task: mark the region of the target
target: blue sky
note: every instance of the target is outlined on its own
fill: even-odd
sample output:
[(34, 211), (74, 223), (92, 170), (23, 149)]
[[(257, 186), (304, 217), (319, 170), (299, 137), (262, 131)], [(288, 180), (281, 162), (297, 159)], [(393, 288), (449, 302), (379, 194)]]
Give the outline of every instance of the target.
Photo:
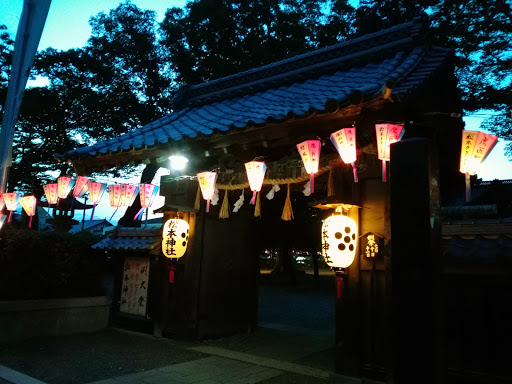
[[(91, 16), (95, 16), (100, 12), (108, 13), (110, 9), (114, 8), (119, 4), (119, 0), (52, 0), (48, 16), (39, 46), (39, 50), (51, 47), (62, 50), (84, 46), (90, 35), (91, 29), (88, 23)], [(477, 176), (485, 180), (502, 179), (512, 179), (512, 161), (508, 161), (505, 157), (504, 152), (505, 143), (501, 140), (483, 164)], [(5, 24), (13, 39), (15, 36), (23, 5), (23, 0), (0, 0), (2, 4), (2, 10), (0, 14), (0, 24)], [(131, 0), (134, 4), (143, 9), (150, 9), (157, 12), (157, 21), (163, 20), (167, 8), (184, 6), (187, 0)], [(109, 219), (114, 210), (109, 208), (108, 195), (104, 195), (101, 209), (96, 210), (95, 217)], [(483, 118), (476, 115), (464, 117), (467, 130), (478, 130)], [(118, 219), (124, 212), (120, 209), (113, 221)], [(155, 202), (154, 207), (158, 207), (164, 203), (160, 200)]]

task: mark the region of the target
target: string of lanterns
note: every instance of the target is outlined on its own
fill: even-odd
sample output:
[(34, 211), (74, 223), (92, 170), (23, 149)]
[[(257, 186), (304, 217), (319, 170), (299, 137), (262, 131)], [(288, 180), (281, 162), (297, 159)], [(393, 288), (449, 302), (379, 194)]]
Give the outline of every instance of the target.
[[(141, 208), (134, 218), (134, 220), (140, 219), (144, 210), (151, 206), (158, 192), (159, 187), (153, 184), (147, 183), (142, 183), (138, 186), (129, 184), (119, 184), (109, 185), (107, 189), (105, 184), (93, 181), (86, 177), (79, 175), (74, 183), (70, 176), (60, 176), (56, 183), (48, 183), (42, 186), (49, 209), (53, 205), (59, 205), (61, 199), (66, 199), (72, 191), (71, 208), (75, 200), (73, 199), (83, 197), (88, 190), (89, 194), (89, 199), (93, 204), (93, 209), (90, 220), (93, 220), (96, 206), (100, 201), (105, 191), (108, 189), (111, 207), (115, 207), (114, 215), (120, 206), (131, 206), (138, 191), (143, 191), (140, 195)], [(12, 217), (12, 213), (17, 209), (19, 203), (29, 218), (29, 228), (31, 228), (33, 216), (36, 214), (38, 199), (33, 195), (28, 195), (20, 198), (20, 194), (16, 192), (0, 194), (0, 212), (4, 207), (10, 212), (7, 219), (9, 223)], [(0, 213), (0, 229), (6, 220), (6, 216)]]
[[(140, 191), (141, 208), (134, 217), (134, 220), (141, 219), (143, 212), (151, 206), (159, 190), (159, 186), (149, 183), (142, 183), (138, 186), (129, 184), (116, 184), (108, 186), (102, 183), (93, 181), (83, 176), (78, 176), (75, 182), (68, 176), (60, 176), (56, 183), (48, 183), (42, 186), (49, 206), (59, 204), (59, 200), (67, 198), (71, 191), (74, 198), (82, 197), (89, 190), (89, 200), (94, 204), (90, 220), (93, 220), (96, 206), (108, 188), (111, 207), (115, 207), (114, 215), (119, 207), (132, 205), (135, 195)], [(496, 136), (481, 132), (463, 130), (460, 164), (460, 172), (465, 174), (466, 186), (466, 201), (471, 201), (470, 184), (470, 176), (475, 175), (478, 168), (495, 146), (498, 140)], [(405, 131), (403, 125), (389, 124), (375, 124), (378, 157), (382, 162), (382, 181), (387, 182), (386, 162), (390, 161), (390, 145), (402, 139)], [(263, 184), (274, 184), (267, 196), (270, 200), (279, 189), (278, 184), (281, 180), (265, 180), (266, 164), (262, 161), (252, 161), (245, 164), (248, 184), (253, 194), (250, 204), (256, 205), (255, 216), (259, 216), (259, 194)], [(359, 182), (355, 163), (357, 159), (356, 142), (356, 127), (342, 129), (331, 134), (330, 139), (344, 163), (352, 165), (354, 182)], [(330, 165), (319, 170), (321, 146), (321, 140), (308, 140), (296, 145), (309, 178), (310, 193), (314, 193), (314, 176), (331, 169)], [(18, 192), (0, 193), (0, 212), (4, 207), (10, 212), (7, 221), (11, 222), (12, 212), (16, 210), (19, 202), (29, 218), (29, 228), (32, 224), (32, 218), (36, 214), (37, 198), (32, 195), (20, 197)], [(218, 190), (216, 186), (217, 172), (198, 172), (197, 177), (199, 183), (198, 196), (200, 191), (207, 203), (205, 212), (209, 212), (210, 202)], [(282, 216), (282, 220), (290, 220), (294, 217), (289, 199), (289, 184), (293, 182), (301, 182), (308, 180), (301, 177), (291, 182), (287, 179), (284, 183), (288, 184), (288, 191)], [(227, 194), (228, 187), (224, 186), (225, 193), (221, 218), (229, 217)], [(243, 203), (243, 194), (235, 205), (235, 213)], [(0, 214), (0, 229), (7, 218)], [(239, 189), (243, 189), (248, 185), (243, 183)], [(195, 209), (199, 209), (198, 200)]]

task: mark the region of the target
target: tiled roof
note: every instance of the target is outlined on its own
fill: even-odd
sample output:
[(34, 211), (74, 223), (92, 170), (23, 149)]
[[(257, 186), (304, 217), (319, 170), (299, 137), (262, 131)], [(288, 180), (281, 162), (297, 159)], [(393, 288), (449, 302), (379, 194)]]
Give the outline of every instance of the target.
[(92, 248), (100, 250), (152, 250), (155, 246), (159, 245), (161, 240), (160, 229), (122, 228), (116, 228), (109, 237), (92, 246)]
[(57, 157), (74, 162), (109, 154), (124, 154), (184, 140), (190, 140), (228, 132), (232, 130), (263, 126), (270, 122), (283, 122), (293, 118), (307, 117), (315, 113), (328, 113), (351, 105), (351, 95), (357, 94), (362, 101), (379, 100), (385, 83), (394, 87), (393, 96), (403, 98), (425, 82), (445, 62), (451, 51), (444, 48), (430, 46), (424, 42), (426, 21), (420, 17), (409, 22), (372, 34), (364, 36), (275, 63), (202, 84), (183, 87), (177, 94), (174, 100), (175, 111), (156, 121), (112, 139), (91, 146), (75, 149)]
[[(113, 226), (113, 224), (112, 224), (105, 219), (100, 219), (98, 220), (85, 220), (83, 228), (84, 230), (88, 230), (96, 226), (103, 224), (105, 224), (105, 226)], [(71, 233), (76, 233), (82, 231), (82, 224), (80, 221), (80, 223), (73, 226), (72, 227), (69, 231)]]

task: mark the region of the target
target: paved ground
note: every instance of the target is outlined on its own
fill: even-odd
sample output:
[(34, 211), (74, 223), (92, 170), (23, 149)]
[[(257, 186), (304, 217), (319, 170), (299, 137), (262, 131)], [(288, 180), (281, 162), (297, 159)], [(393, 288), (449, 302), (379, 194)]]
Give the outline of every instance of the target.
[(220, 339), (197, 342), (181, 342), (112, 329), (97, 333), (27, 341), (22, 343), (0, 344), (0, 384), (38, 384), (42, 383), (63, 384), (99, 383), (110, 384), (128, 383), (183, 384), (275, 384), (310, 383), (320, 384), (337, 383), (342, 384), (361, 383), (361, 380), (334, 374), (335, 363), (333, 299), (331, 290), (321, 286), (317, 287), (300, 285), (294, 286), (263, 286), (260, 292), (260, 329), (251, 334), (242, 334)]

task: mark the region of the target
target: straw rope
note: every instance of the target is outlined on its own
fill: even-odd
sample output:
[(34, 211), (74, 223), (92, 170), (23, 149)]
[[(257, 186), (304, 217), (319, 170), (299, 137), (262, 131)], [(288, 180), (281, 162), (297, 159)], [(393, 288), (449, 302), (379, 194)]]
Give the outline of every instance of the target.
[[(263, 185), (272, 185), (293, 184), (307, 181), (311, 178), (309, 174), (304, 175), (299, 177), (292, 178), (274, 179), (266, 179), (263, 181)], [(215, 187), (220, 190), (220, 189), (227, 190), (234, 190), (248, 188), (250, 183), (246, 182), (239, 184), (216, 184)], [(332, 165), (328, 165), (318, 170), (315, 174), (315, 176), (320, 175), (332, 169)]]

